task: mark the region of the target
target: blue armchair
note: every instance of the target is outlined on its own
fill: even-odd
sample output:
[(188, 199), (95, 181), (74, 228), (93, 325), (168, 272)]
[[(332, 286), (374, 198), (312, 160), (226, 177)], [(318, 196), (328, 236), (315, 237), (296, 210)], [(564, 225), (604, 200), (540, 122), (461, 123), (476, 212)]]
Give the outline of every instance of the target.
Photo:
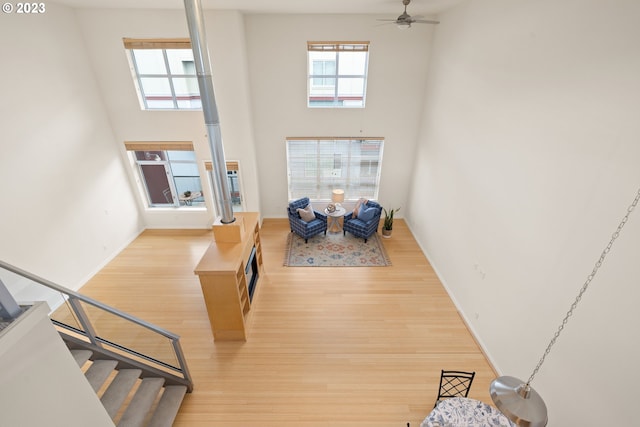
[(365, 243), (372, 234), (376, 232), (381, 218), (382, 208), (378, 203), (372, 201), (368, 201), (359, 208), (361, 209), (365, 207), (374, 209), (373, 217), (364, 219), (354, 217), (353, 212), (346, 214), (344, 218), (343, 234), (346, 235), (346, 231), (356, 236), (363, 238)]
[(299, 207), (303, 209), (309, 205), (309, 198), (306, 197), (290, 202), (287, 211), (290, 224), (291, 232), (294, 232), (304, 238), (306, 243), (311, 236), (324, 232), (326, 236), (327, 227), (327, 216), (317, 211), (313, 211), (315, 218), (308, 222), (303, 220), (300, 216), (297, 210)]

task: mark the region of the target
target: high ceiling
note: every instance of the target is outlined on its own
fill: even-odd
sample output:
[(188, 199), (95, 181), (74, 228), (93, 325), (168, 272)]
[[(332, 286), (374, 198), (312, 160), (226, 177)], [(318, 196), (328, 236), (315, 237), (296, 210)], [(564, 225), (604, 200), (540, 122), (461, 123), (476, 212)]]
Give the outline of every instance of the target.
[[(404, 8), (401, 0), (251, 0), (201, 0), (203, 8), (208, 9), (239, 10), (245, 13), (292, 13), (309, 14), (323, 13), (330, 14), (386, 14), (393, 18), (401, 14)], [(56, 0), (54, 2), (80, 8), (121, 8), (144, 9), (180, 9), (184, 8), (183, 0)], [(436, 14), (465, 0), (412, 0), (407, 9), (410, 15), (427, 15)]]

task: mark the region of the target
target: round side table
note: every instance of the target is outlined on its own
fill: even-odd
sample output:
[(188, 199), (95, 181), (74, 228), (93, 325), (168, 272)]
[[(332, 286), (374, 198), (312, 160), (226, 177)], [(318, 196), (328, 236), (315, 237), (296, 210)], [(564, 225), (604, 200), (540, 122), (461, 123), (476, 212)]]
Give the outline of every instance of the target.
[(329, 218), (330, 222), (328, 225), (327, 230), (332, 233), (338, 233), (342, 231), (342, 226), (340, 222), (340, 218), (344, 216), (346, 212), (346, 209), (342, 207), (336, 207), (335, 212), (330, 212), (325, 208), (324, 212)]

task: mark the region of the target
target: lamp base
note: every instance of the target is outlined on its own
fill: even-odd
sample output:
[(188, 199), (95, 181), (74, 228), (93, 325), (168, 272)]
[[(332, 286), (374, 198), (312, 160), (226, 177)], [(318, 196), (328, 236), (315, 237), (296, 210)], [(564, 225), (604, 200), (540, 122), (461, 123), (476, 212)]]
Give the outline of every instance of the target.
[(501, 376), (493, 381), (490, 386), (490, 394), (493, 401), (497, 408), (508, 418), (519, 426), (524, 427), (542, 427), (546, 426), (548, 421), (546, 404), (538, 393), (522, 380), (509, 376)]

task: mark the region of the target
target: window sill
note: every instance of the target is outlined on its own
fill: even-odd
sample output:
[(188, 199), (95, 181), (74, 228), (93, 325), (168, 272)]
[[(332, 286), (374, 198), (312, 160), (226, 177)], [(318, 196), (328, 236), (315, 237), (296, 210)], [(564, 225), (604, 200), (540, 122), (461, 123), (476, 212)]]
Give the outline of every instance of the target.
[(178, 207), (146, 207), (145, 212), (155, 213), (168, 212), (175, 213), (176, 211), (183, 212), (206, 212), (207, 210), (206, 206), (180, 206)]

